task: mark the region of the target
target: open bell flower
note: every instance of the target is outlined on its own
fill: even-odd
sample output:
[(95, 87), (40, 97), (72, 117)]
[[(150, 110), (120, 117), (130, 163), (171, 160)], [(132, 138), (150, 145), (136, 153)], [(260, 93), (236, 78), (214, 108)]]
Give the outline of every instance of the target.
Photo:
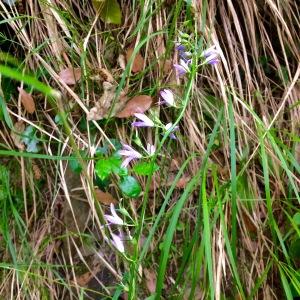
[(122, 161), (121, 167), (126, 168), (131, 161), (135, 159), (139, 159), (143, 157), (142, 156), (138, 151), (134, 150), (131, 146), (124, 144), (123, 145), (123, 149), (118, 151), (118, 154), (122, 156), (126, 157), (123, 162)]
[(132, 126), (135, 127), (154, 127), (154, 122), (144, 114), (140, 113), (136, 113), (133, 115), (141, 121), (136, 121), (132, 123)]
[(169, 89), (162, 89), (164, 90), (160, 91), (160, 95), (161, 99), (159, 102), (159, 104), (166, 104), (168, 106), (174, 106), (175, 104), (174, 96), (173, 92)]
[(111, 234), (112, 239), (111, 242), (117, 249), (119, 251), (122, 253), (126, 252), (125, 251), (125, 249), (124, 244), (120, 236), (112, 233)]
[(117, 214), (113, 203), (110, 204), (111, 215), (109, 215), (105, 214), (104, 216), (107, 221), (111, 224), (120, 225), (124, 225), (125, 223), (123, 221)]
[(191, 60), (189, 60), (186, 62), (182, 59), (180, 59), (179, 62), (179, 64), (175, 64), (173, 65), (178, 74), (178, 76), (182, 76), (185, 75), (185, 74), (190, 72), (189, 65), (191, 62)]
[(215, 65), (216, 64), (220, 62), (219, 58), (220, 56), (220, 51), (216, 49), (216, 46), (214, 45), (210, 47), (202, 52), (201, 56), (205, 58), (204, 63), (205, 64)]

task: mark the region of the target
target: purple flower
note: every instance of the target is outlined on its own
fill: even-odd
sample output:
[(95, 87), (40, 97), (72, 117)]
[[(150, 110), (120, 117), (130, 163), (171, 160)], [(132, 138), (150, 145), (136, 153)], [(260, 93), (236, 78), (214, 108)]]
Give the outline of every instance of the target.
[(122, 162), (121, 167), (125, 168), (126, 167), (127, 167), (130, 162), (134, 159), (138, 159), (142, 158), (142, 155), (131, 147), (129, 145), (123, 144), (123, 149), (118, 151), (119, 154), (126, 157), (124, 161)]
[(112, 238), (111, 242), (117, 249), (119, 251), (122, 253), (126, 252), (125, 251), (124, 245), (122, 239), (121, 241), (121, 237), (115, 234), (111, 233)]
[(174, 99), (174, 95), (172, 91), (168, 89), (162, 89), (164, 90), (160, 91), (160, 97), (163, 99), (159, 101), (159, 104), (167, 104), (169, 106), (174, 106), (175, 102)]
[(176, 43), (176, 48), (175, 49), (180, 52), (186, 51), (184, 50), (186, 49), (185, 46), (179, 43)]
[(201, 55), (205, 58), (204, 64), (207, 64), (214, 65), (220, 62), (219, 58), (220, 54), (220, 51), (216, 49), (216, 46), (214, 45), (203, 51)]
[(119, 225), (124, 225), (124, 222), (123, 221), (117, 214), (113, 203), (110, 204), (111, 214), (113, 215), (107, 215), (105, 214), (104, 216), (106, 220), (112, 224)]
[(180, 59), (179, 64), (175, 64), (173, 65), (176, 70), (177, 71), (179, 76), (181, 76), (185, 75), (185, 74), (190, 72), (189, 67), (190, 62), (191, 64), (191, 60), (190, 60), (186, 62), (182, 59)]
[[(170, 134), (170, 138), (173, 139), (177, 139), (174, 133), (176, 131), (179, 129), (179, 126), (175, 126), (171, 131)], [(173, 125), (172, 123), (169, 123), (165, 125), (165, 130), (168, 131), (170, 130)]]
[(140, 113), (136, 113), (134, 114), (136, 118), (140, 119), (142, 121), (136, 121), (132, 123), (132, 126), (137, 127), (152, 127), (154, 126), (154, 122), (150, 119), (144, 114)]

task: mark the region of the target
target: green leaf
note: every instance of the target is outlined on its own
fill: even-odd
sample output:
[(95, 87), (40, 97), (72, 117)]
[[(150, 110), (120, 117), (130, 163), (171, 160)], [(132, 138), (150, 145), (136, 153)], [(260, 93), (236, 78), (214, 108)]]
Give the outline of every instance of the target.
[(140, 195), (141, 191), (141, 187), (137, 180), (133, 177), (131, 176), (127, 176), (122, 178), (119, 184), (119, 186), (124, 195), (125, 195), (131, 198), (136, 198)]
[(300, 239), (297, 239), (291, 243), (289, 250), (290, 256), (294, 259), (299, 259), (300, 255)]
[(74, 173), (79, 174), (81, 173), (82, 169), (82, 167), (78, 161), (79, 160), (71, 160), (69, 163), (70, 168)]
[(117, 24), (121, 24), (122, 14), (121, 15), (121, 10), (119, 4), (117, 0), (92, 0), (93, 5), (95, 10), (100, 12), (100, 17), (103, 22), (108, 23)]
[[(152, 163), (146, 162), (142, 162), (134, 165), (133, 170), (139, 175), (151, 175), (152, 171)], [(153, 169), (153, 173), (158, 170), (159, 170), (159, 166), (155, 163), (154, 162)]]
[(120, 158), (112, 157), (108, 157), (110, 158), (105, 158), (98, 160), (97, 164), (96, 162), (95, 171), (97, 176), (102, 180), (104, 180), (113, 172), (118, 174), (120, 170), (121, 160)]
[(300, 213), (298, 212), (294, 214), (296, 215), (293, 216), (293, 220), (295, 223), (295, 224), (299, 226), (300, 224)]

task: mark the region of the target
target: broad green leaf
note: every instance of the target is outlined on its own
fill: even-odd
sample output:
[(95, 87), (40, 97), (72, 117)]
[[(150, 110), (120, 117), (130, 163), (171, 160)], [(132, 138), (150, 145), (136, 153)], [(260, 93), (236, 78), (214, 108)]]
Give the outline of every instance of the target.
[(298, 211), (293, 217), (293, 222), (294, 220), (295, 224), (299, 226), (300, 224), (300, 214)]
[(121, 164), (121, 160), (120, 158), (112, 157), (108, 157), (110, 158), (105, 158), (98, 160), (97, 164), (96, 162), (95, 171), (97, 176), (102, 180), (104, 180), (113, 172), (118, 174), (121, 168), (120, 166)]
[(135, 198), (139, 196), (141, 192), (141, 187), (137, 180), (133, 177), (131, 176), (127, 176), (122, 178), (119, 184), (119, 186), (124, 195), (125, 195), (131, 198)]
[(297, 239), (291, 243), (289, 250), (290, 256), (294, 259), (299, 259), (300, 255), (300, 239)]
[[(142, 162), (140, 163), (136, 163), (138, 164), (134, 165), (133, 170), (137, 173), (135, 174), (142, 175), (151, 175), (152, 171), (152, 163), (146, 162)], [(153, 168), (153, 172), (154, 172), (160, 169), (158, 165), (154, 163)]]
[(100, 19), (106, 23), (118, 24), (121, 24), (122, 14), (121, 15), (121, 10), (119, 4), (117, 0), (92, 0), (93, 5), (95, 10), (100, 12)]

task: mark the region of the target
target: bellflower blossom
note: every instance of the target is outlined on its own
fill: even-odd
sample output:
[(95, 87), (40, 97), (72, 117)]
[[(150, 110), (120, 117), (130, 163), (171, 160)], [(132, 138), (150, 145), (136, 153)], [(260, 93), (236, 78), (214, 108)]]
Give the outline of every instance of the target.
[[(177, 139), (174, 133), (176, 131), (179, 129), (179, 126), (175, 126), (170, 133), (170, 138), (173, 139)], [(169, 123), (165, 125), (165, 129), (166, 131), (170, 130), (173, 125), (173, 123)]]
[(214, 45), (210, 47), (202, 52), (201, 56), (205, 58), (204, 64), (207, 64), (214, 65), (220, 62), (219, 58), (220, 54), (220, 51), (216, 49), (216, 46)]
[(186, 75), (185, 74), (190, 72), (189, 67), (190, 62), (191, 64), (191, 60), (189, 60), (186, 62), (182, 59), (180, 59), (179, 62), (179, 64), (173, 64), (174, 67), (178, 73), (179, 77), (180, 76)]
[(121, 237), (115, 234), (111, 233), (112, 238), (111, 242), (117, 249), (119, 251), (122, 253), (126, 252), (125, 251), (125, 249), (122, 239), (121, 241)]
[(159, 104), (165, 104), (169, 106), (174, 106), (175, 104), (174, 95), (172, 91), (168, 89), (162, 89), (164, 90), (160, 91), (160, 96), (162, 100), (159, 101)]
[(135, 127), (154, 127), (154, 122), (144, 114), (140, 113), (135, 113), (134, 116), (142, 121), (136, 121), (132, 123), (132, 126)]
[(121, 167), (127, 167), (130, 162), (134, 159), (138, 159), (142, 158), (142, 155), (131, 147), (131, 146), (124, 144), (123, 145), (123, 149), (118, 151), (118, 155), (119, 154), (126, 157), (124, 161), (122, 162)]
[(104, 216), (107, 221), (111, 223), (110, 224), (120, 225), (124, 225), (125, 223), (123, 221), (117, 214), (113, 203), (110, 204), (111, 215), (109, 215), (105, 214)]

